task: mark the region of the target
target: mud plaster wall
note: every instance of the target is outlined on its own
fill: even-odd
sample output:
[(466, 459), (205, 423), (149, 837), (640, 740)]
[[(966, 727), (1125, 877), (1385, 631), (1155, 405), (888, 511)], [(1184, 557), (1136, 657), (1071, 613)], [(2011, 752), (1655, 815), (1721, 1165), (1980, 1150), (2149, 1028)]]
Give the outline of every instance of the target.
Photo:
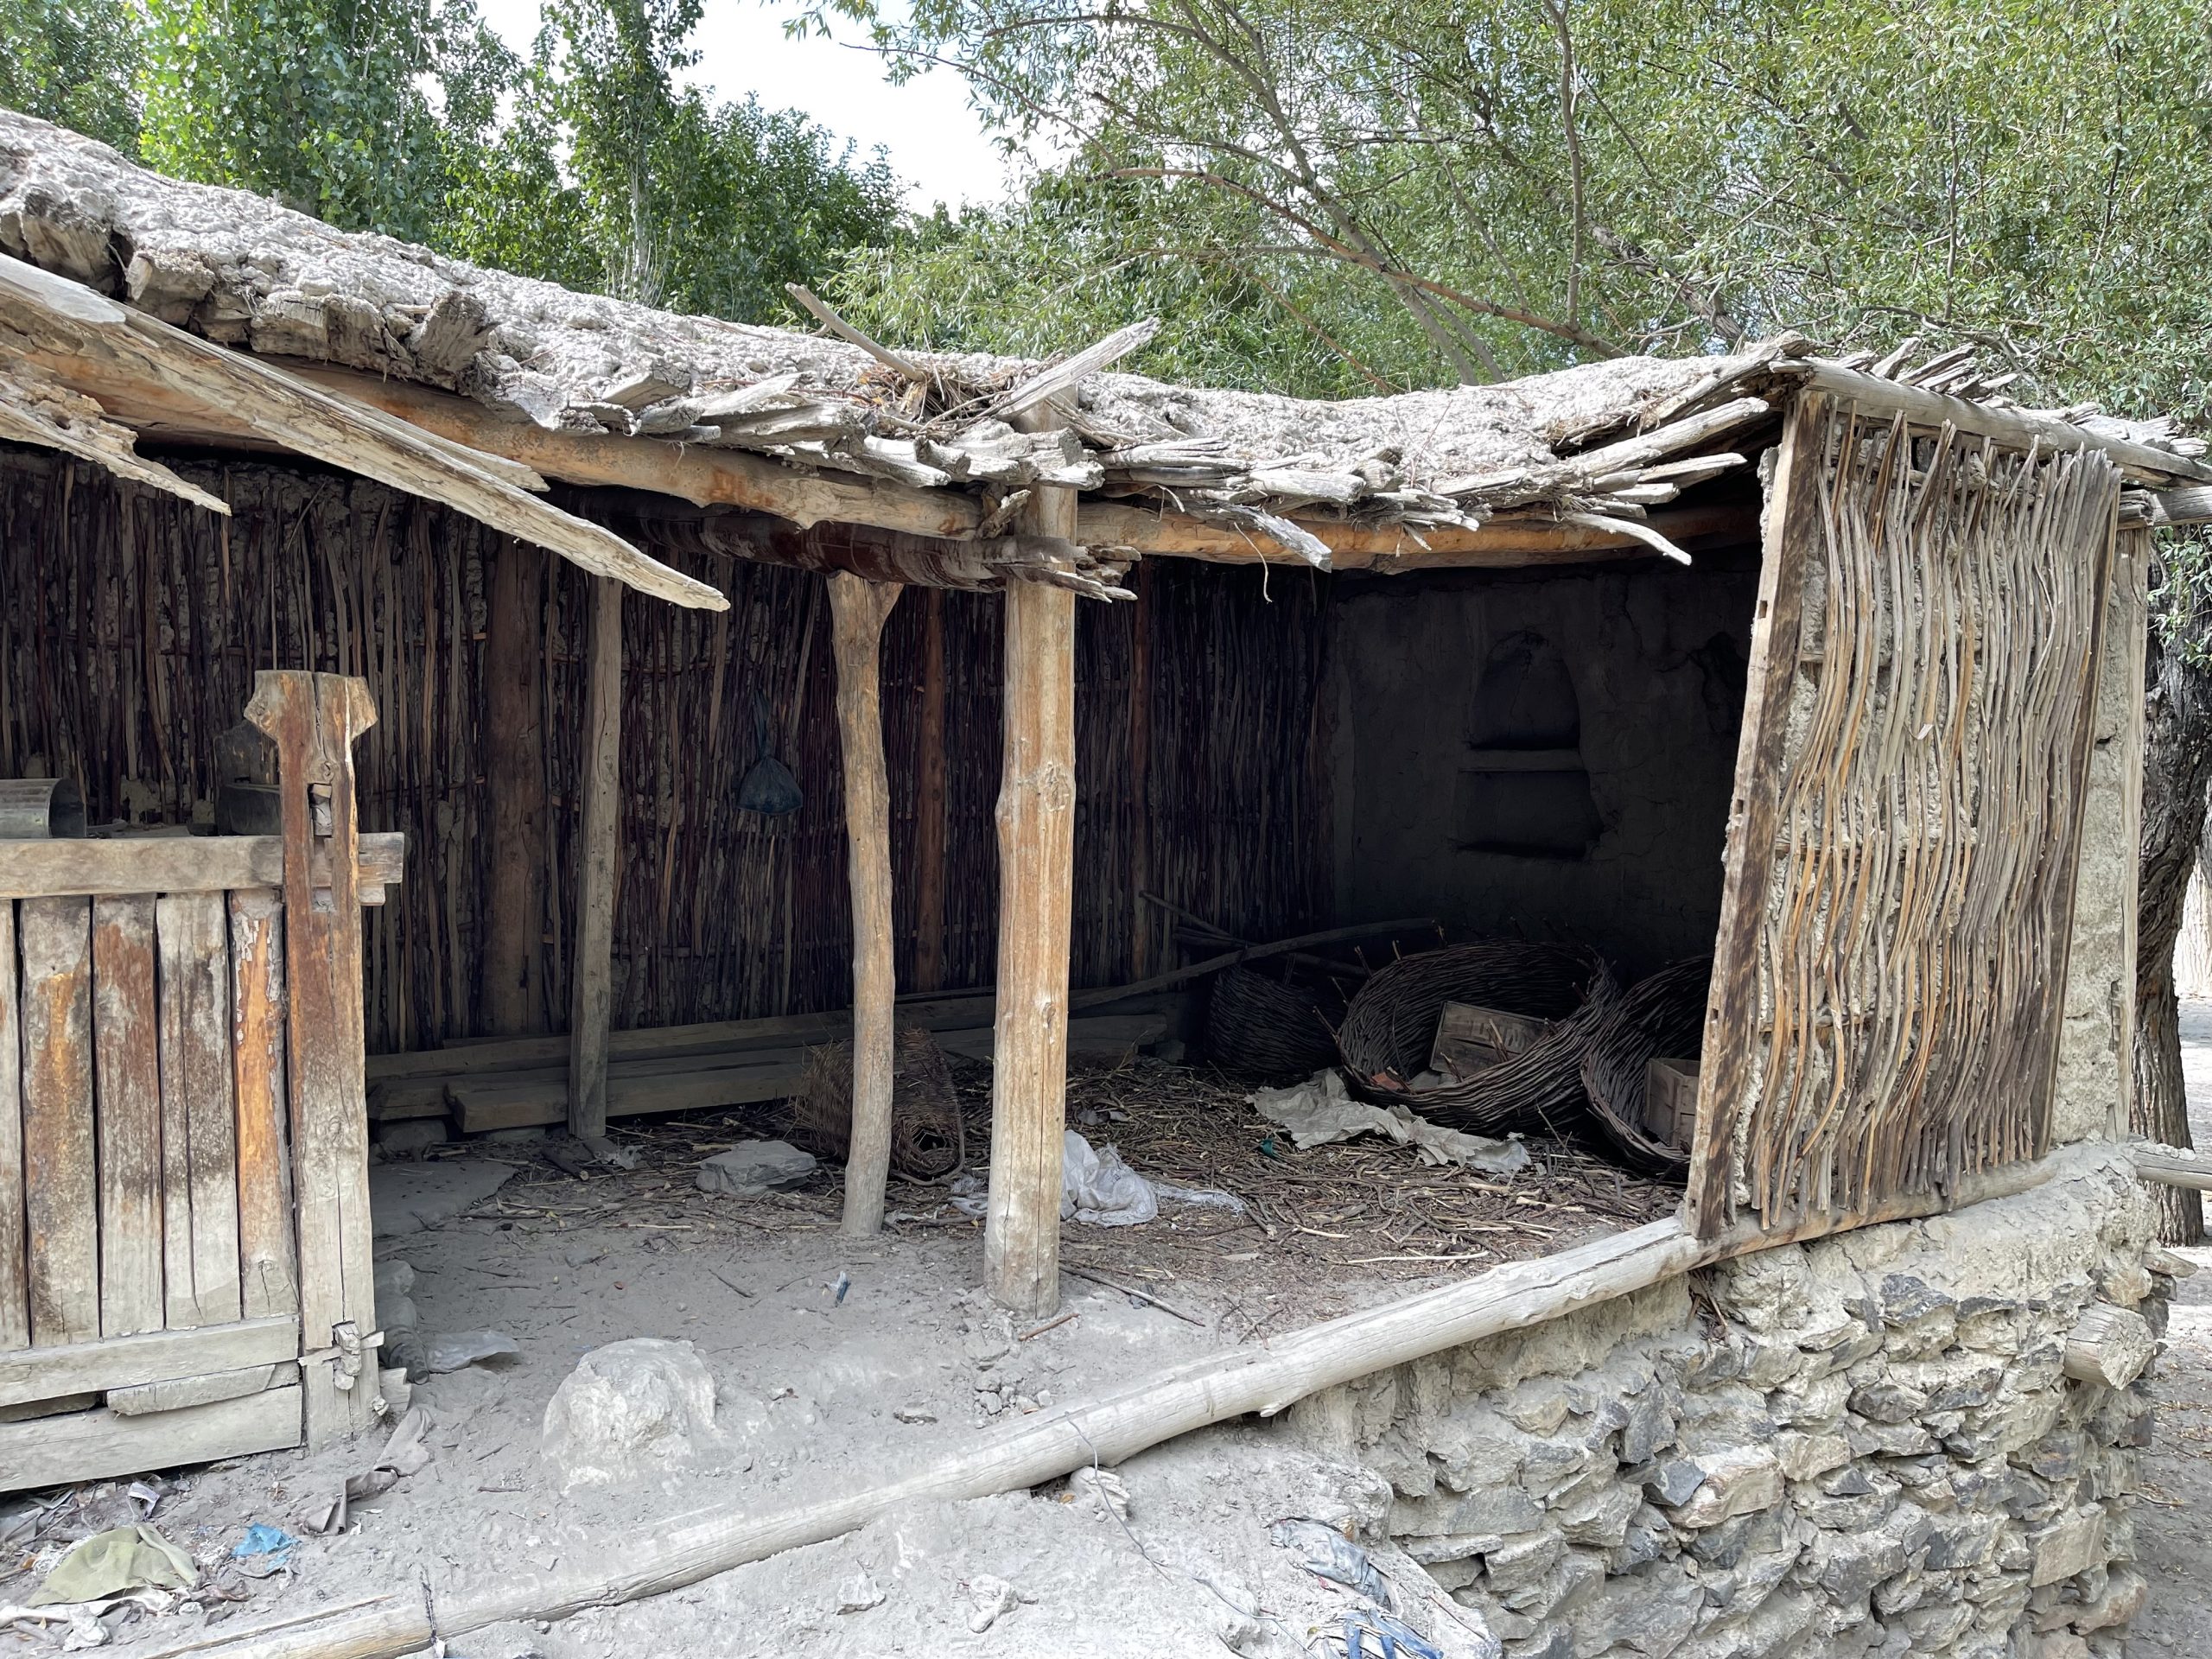
[(2105, 623), (2051, 1135), (2053, 1145), (2121, 1135), (2126, 1130), (2133, 1083), (2133, 1056), (2146, 614), (2145, 587), (2151, 548), (2147, 531), (2121, 534)]
[[(1344, 918), (1434, 914), (1457, 933), (1494, 932), (1573, 939), (1599, 947), (1632, 974), (1712, 949), (1719, 915), (1725, 817), (1734, 766), (1757, 572), (1751, 559), (1701, 558), (1696, 566), (1592, 567), (1567, 573), (1466, 573), (1425, 578), (1340, 578), (1333, 601), (1330, 646), (1336, 911)], [(1485, 678), (1485, 664), (1533, 633), (1565, 668), (1580, 732), (1570, 744), (1553, 742), (1541, 715), (1516, 735)], [(1589, 810), (1595, 839), (1584, 855), (1529, 855), (1470, 845), (1484, 830), (1471, 793), (1511, 794), (1541, 788), (1524, 810), (1537, 823)], [(1539, 785), (1497, 766), (1567, 766)], [(1573, 798), (1575, 764), (1587, 777), (1586, 808)], [(1516, 745), (1551, 754), (1511, 754)]]
[(2063, 1375), (2063, 1342), (2093, 1300), (2116, 1303), (2160, 1332), (2171, 1282), (2145, 1269), (2154, 1216), (2139, 1185), (2094, 1154), (2074, 1154), (2069, 1173), (2029, 1193), (1926, 1222), (1885, 1225), (1770, 1252), (1335, 1389), (1293, 1408), (1288, 1431), (1319, 1452), (1357, 1459), (1392, 1483), (1391, 1535), (1503, 1640), (1506, 1659), (1819, 1659), (1920, 1654), (1989, 1659), (2118, 1659), (2125, 1623), (2144, 1599), (2129, 1516), (2152, 1409), (2141, 1383), (2110, 1389)]

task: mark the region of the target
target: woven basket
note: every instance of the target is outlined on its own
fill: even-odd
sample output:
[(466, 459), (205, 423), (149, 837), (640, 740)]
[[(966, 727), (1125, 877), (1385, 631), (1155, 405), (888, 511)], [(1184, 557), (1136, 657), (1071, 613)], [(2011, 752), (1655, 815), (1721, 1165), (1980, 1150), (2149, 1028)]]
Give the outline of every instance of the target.
[[(950, 1174), (965, 1161), (964, 1130), (957, 1092), (944, 1054), (927, 1030), (900, 1029), (894, 1041), (891, 1162), (893, 1171), (914, 1179), (933, 1179)], [(792, 1138), (819, 1158), (842, 1163), (849, 1151), (853, 1081), (851, 1045), (841, 1042), (810, 1049), (799, 1093), (793, 1105)]]
[[(1601, 957), (1577, 947), (1491, 939), (1407, 956), (1376, 972), (1351, 999), (1338, 1041), (1355, 1091), (1378, 1103), (1407, 1105), (1424, 1117), (1466, 1131), (1485, 1135), (1524, 1128), (1565, 1135), (1579, 1128), (1586, 1104), (1580, 1077), (1580, 1057), (1597, 1023), (1620, 993)], [(1554, 1022), (1546, 1035), (1524, 1051), (1464, 1082), (1416, 1088), (1409, 1083), (1426, 1068), (1446, 1002), (1471, 1003)]]
[(1282, 1083), (1304, 1077), (1335, 1064), (1338, 1052), (1327, 1019), (1343, 1014), (1343, 1001), (1332, 985), (1311, 986), (1281, 981), (1243, 967), (1231, 967), (1214, 977), (1205, 1032), (1207, 1054), (1224, 1069)]
[(1654, 1134), (1646, 1122), (1647, 1065), (1654, 1058), (1695, 1056), (1701, 1047), (1713, 958), (1703, 957), (1670, 963), (1638, 982), (1612, 1005), (1582, 1058), (1581, 1076), (1594, 1117), (1630, 1164), (1651, 1173), (1679, 1175), (1687, 1171), (1690, 1149), (1672, 1146)]

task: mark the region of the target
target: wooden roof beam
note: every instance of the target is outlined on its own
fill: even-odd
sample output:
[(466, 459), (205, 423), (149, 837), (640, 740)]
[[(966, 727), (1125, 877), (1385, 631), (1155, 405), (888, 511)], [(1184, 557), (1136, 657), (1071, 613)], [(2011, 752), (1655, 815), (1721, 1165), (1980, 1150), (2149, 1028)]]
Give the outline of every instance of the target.
[(27, 263), (0, 254), (0, 334), (11, 352), (66, 387), (98, 401), (110, 417), (136, 426), (139, 407), (217, 432), (244, 430), (254, 437), (455, 508), (499, 531), (538, 543), (585, 569), (674, 603), (707, 609), (727, 609), (728, 601), (713, 588), (650, 559), (611, 532), (529, 494), (511, 462), (473, 454), (457, 442), (314, 385), (265, 361), (207, 341)]
[[(955, 542), (973, 540), (981, 531), (984, 511), (979, 499), (962, 490), (925, 488), (789, 466), (773, 458), (734, 448), (681, 445), (660, 439), (555, 430), (500, 417), (469, 400), (417, 385), (320, 365), (296, 365), (295, 372), (469, 448), (500, 455), (575, 485), (625, 488), (770, 514), (803, 527), (841, 522)], [(1652, 550), (1631, 535), (1573, 525), (1535, 514), (1492, 520), (1477, 529), (1353, 524), (1311, 518), (1298, 522), (1332, 548), (1335, 569), (1499, 568), (1650, 557)], [(1077, 543), (1224, 563), (1308, 563), (1303, 556), (1263, 535), (1133, 500), (1084, 497), (1077, 513)], [(1756, 538), (1756, 508), (1747, 504), (1653, 513), (1646, 522), (1676, 543), (1718, 535)]]

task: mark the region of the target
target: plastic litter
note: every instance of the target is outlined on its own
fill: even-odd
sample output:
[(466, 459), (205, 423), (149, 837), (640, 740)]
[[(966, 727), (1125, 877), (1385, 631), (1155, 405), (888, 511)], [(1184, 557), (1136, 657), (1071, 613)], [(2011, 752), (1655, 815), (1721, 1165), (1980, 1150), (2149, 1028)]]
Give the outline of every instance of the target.
[(239, 1572), (251, 1578), (265, 1578), (291, 1569), (290, 1552), (300, 1541), (296, 1537), (270, 1523), (257, 1522), (251, 1524), (230, 1554)]
[(1151, 1221), (1158, 1213), (1158, 1195), (1151, 1184), (1129, 1167), (1111, 1144), (1095, 1151), (1082, 1135), (1072, 1129), (1064, 1131), (1061, 1218), (1105, 1227), (1135, 1225)]
[(967, 1589), (974, 1611), (968, 1622), (971, 1633), (981, 1634), (988, 1630), (997, 1620), (1014, 1610), (1021, 1598), (1015, 1586), (1004, 1579), (991, 1574), (979, 1574), (967, 1583)]
[(1386, 1610), (1394, 1605), (1388, 1583), (1365, 1551), (1328, 1523), (1312, 1518), (1292, 1517), (1275, 1522), (1269, 1527), (1269, 1541), (1277, 1547), (1292, 1551), (1306, 1571), (1352, 1589)]
[(1287, 1130), (1292, 1142), (1299, 1150), (1374, 1133), (1416, 1147), (1421, 1163), (1433, 1165), (1458, 1165), (1491, 1174), (1510, 1174), (1528, 1166), (1530, 1156), (1522, 1142), (1469, 1135), (1422, 1119), (1404, 1106), (1384, 1108), (1351, 1098), (1338, 1071), (1325, 1069), (1304, 1083), (1281, 1089), (1259, 1089), (1248, 1098), (1260, 1116)]
[(787, 816), (798, 810), (804, 799), (798, 783), (788, 766), (772, 754), (768, 709), (765, 698), (756, 690), (753, 700), (757, 757), (741, 779), (737, 799), (739, 809), (772, 817)]
[(422, 1338), (415, 1350), (416, 1362), (410, 1368), (427, 1375), (448, 1373), (487, 1359), (518, 1357), (520, 1351), (515, 1339), (496, 1330), (479, 1330), (435, 1334)]
[(1444, 1659), (1443, 1651), (1401, 1620), (1385, 1612), (1370, 1611), (1347, 1615), (1344, 1621), (1344, 1636), (1347, 1659), (1361, 1659), (1367, 1651), (1366, 1637), (1374, 1637), (1381, 1659), (1398, 1659), (1402, 1654), (1408, 1659)]
[(424, 1409), (415, 1406), (400, 1419), (374, 1465), (347, 1478), (337, 1493), (311, 1501), (300, 1513), (306, 1531), (320, 1535), (338, 1531), (345, 1527), (352, 1503), (383, 1494), (429, 1462), (430, 1454), (424, 1441), (430, 1421)]
[(99, 1600), (143, 1589), (189, 1590), (198, 1586), (198, 1571), (191, 1557), (149, 1525), (138, 1523), (92, 1535), (74, 1545), (55, 1565), (26, 1605), (33, 1608)]

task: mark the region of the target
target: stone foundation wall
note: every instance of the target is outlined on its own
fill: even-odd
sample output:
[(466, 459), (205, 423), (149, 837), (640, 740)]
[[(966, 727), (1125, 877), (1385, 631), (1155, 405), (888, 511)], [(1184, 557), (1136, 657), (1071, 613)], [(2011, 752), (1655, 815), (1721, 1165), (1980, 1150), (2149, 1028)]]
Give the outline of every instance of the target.
[(1480, 1611), (1511, 1659), (1759, 1659), (1931, 1655), (1991, 1659), (2119, 1659), (2124, 1627), (2146, 1593), (2133, 1558), (2131, 1506), (2151, 1412), (2139, 1382), (2119, 1388), (2069, 1375), (2069, 1340), (2101, 1328), (2119, 1379), (2131, 1379), (2161, 1329), (2170, 1283), (2146, 1267), (2153, 1213), (2139, 1186), (2108, 1165), (2092, 1161), (2031, 1192), (1928, 1222), (1886, 1225), (1754, 1256), (1516, 1334), (1467, 1346), (1315, 1396), (1294, 1408), (1291, 1430), (1319, 1450), (1356, 1459), (1389, 1478), (1395, 1494), (1389, 1532), (1463, 1605)]

